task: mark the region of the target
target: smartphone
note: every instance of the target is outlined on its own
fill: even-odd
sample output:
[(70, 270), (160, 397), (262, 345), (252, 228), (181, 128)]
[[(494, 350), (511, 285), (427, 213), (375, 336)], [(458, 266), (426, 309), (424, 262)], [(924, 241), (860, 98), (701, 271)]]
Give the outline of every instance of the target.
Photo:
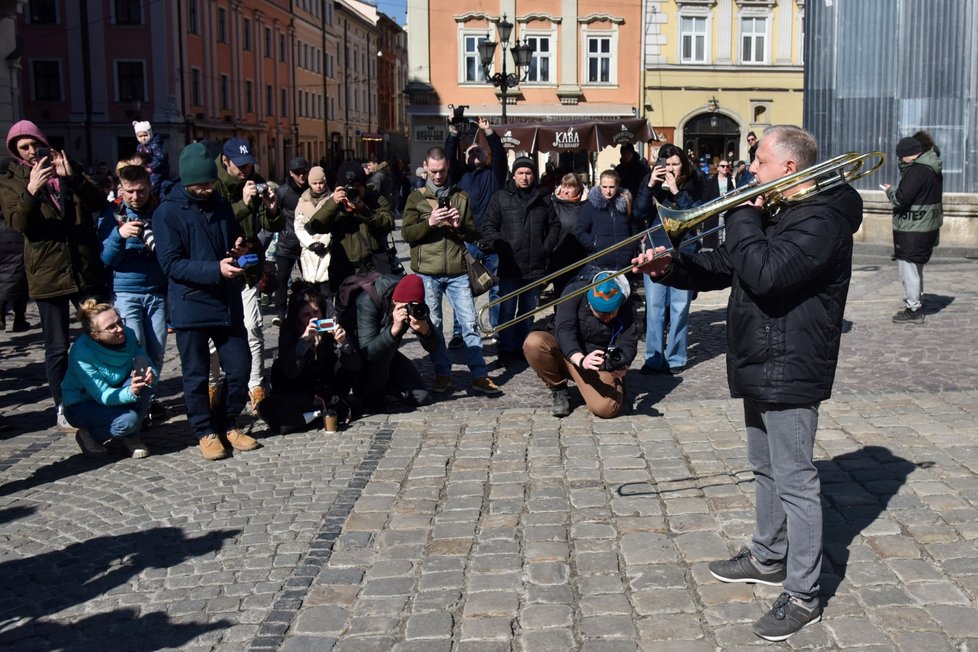
[(335, 331), (337, 325), (334, 318), (324, 318), (315, 320), (315, 324), (317, 331), (322, 332), (331, 332)]
[(450, 197), (438, 197), (438, 208), (450, 208)]
[(881, 184), (878, 187), (885, 192), (887, 187)]
[(51, 166), (53, 162), (52, 156), (52, 152), (51, 148), (45, 147), (40, 147), (35, 152), (37, 162), (44, 158), (48, 159), (47, 167)]
[(654, 167), (660, 167), (665, 168), (667, 159), (664, 157), (659, 157), (655, 162)]

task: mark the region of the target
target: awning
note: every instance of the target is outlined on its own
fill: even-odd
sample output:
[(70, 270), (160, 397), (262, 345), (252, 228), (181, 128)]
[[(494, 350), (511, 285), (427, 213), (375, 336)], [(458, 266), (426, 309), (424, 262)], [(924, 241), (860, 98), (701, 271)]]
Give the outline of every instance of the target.
[(617, 146), (626, 143), (644, 143), (658, 139), (646, 118), (630, 118), (616, 121), (586, 121), (531, 124), (518, 123), (493, 126), (494, 131), (499, 135), (504, 147), (508, 149), (531, 152), (570, 152), (583, 150), (594, 152), (598, 152), (607, 147)]

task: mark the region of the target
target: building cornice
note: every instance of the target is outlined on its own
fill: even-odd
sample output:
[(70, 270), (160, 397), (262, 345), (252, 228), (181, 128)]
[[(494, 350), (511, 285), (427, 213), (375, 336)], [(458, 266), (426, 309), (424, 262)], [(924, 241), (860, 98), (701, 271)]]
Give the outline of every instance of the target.
[(578, 19), (578, 23), (585, 24), (589, 24), (595, 22), (610, 22), (616, 24), (624, 24), (625, 20), (621, 17), (604, 13), (596, 14), (580, 17)]

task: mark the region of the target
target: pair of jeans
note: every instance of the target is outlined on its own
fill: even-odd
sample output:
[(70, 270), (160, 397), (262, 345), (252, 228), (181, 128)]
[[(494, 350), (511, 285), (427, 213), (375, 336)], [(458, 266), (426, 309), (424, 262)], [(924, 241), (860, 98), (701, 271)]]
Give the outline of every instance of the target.
[[(189, 423), (195, 436), (200, 438), (213, 433), (224, 433), (233, 428), (248, 398), (248, 376), (251, 363), (246, 331), (244, 325), (239, 323), (228, 327), (211, 327), (191, 329), (177, 329), (176, 334), (177, 346), (180, 354), (185, 404)], [(215, 347), (220, 366), (225, 371), (226, 387), (223, 404), (219, 403), (214, 412), (210, 411), (208, 388), (211, 342)]]
[(64, 414), (66, 419), (73, 427), (86, 429), (95, 441), (104, 442), (112, 438), (138, 435), (149, 408), (153, 393), (146, 388), (140, 394), (136, 402), (122, 405), (104, 405), (93, 400), (64, 406)]
[(923, 291), (923, 265), (898, 259), (897, 261), (900, 280), (904, 286), (906, 295), (905, 302), (907, 308), (915, 311), (921, 308), (921, 299)]
[(785, 591), (798, 598), (809, 599), (818, 596), (822, 553), (822, 513), (819, 475), (813, 461), (814, 440), (817, 428), (819, 403), (792, 405), (766, 403), (744, 398), (745, 421), (747, 433), (747, 454), (755, 478), (756, 522), (752, 550), (754, 557), (762, 563), (785, 561), (787, 574), (784, 584)]
[[(692, 291), (673, 288), (652, 281), (648, 275), (642, 275), (646, 297), (646, 366), (656, 369), (684, 367), (687, 362), (687, 347), (689, 312), (692, 295)], [(668, 334), (665, 330), (666, 310), (670, 311)]]
[[(522, 293), (519, 297), (503, 302), (499, 307), (499, 323), (503, 324), (538, 307), (542, 287), (537, 287)], [(533, 319), (529, 318), (499, 332), (498, 353), (507, 354), (513, 354), (521, 350), (524, 342), (531, 331), (533, 326)], [(499, 294), (504, 296), (521, 288), (530, 282), (515, 278), (500, 278), (499, 283)]]
[[(482, 251), (475, 245), (470, 243), (466, 243), (466, 247), (469, 253), (478, 261), (482, 263), (489, 272), (495, 275), (498, 270), (499, 261), (498, 254), (492, 252), (488, 253)], [(492, 327), (498, 326), (499, 320), (499, 306), (495, 306), (489, 310), (489, 322)], [(488, 301), (493, 302), (500, 296), (498, 283), (488, 291)], [(453, 328), (453, 337), (461, 337), (462, 333), (461, 326), (457, 318), (455, 318)]]
[(59, 297), (35, 300), (38, 309), (43, 338), (45, 372), (51, 394), (56, 406), (62, 404), (62, 394), (61, 385), (67, 371), (70, 333), (70, 306), (77, 308), (84, 297), (80, 293)]
[[(248, 379), (248, 390), (263, 386), (263, 369), (264, 345), (263, 324), (260, 303), (259, 291), (257, 287), (250, 287), (246, 285), (241, 291), (244, 314), (244, 326), (246, 330), (247, 342), (250, 353), (250, 369)], [(209, 350), (211, 355), (210, 370), (210, 382), (215, 385), (220, 384), (221, 370), (225, 363), (218, 359), (216, 343), (212, 343)]]
[(430, 311), (430, 320), (435, 331), (438, 335), (438, 349), (430, 354), (436, 376), (449, 376), (451, 372), (451, 362), (449, 358), (442, 328), (442, 297), (446, 295), (453, 311), (462, 328), (462, 336), (465, 343), (464, 357), (473, 379), (488, 377), (487, 369), (483, 356), (482, 339), (476, 327), (476, 311), (467, 274), (455, 276), (418, 274), (424, 284), (425, 294), (425, 301)]
[(137, 340), (146, 352), (156, 369), (162, 371), (167, 335), (165, 297), (161, 294), (116, 293), (114, 304), (125, 325), (135, 332)]

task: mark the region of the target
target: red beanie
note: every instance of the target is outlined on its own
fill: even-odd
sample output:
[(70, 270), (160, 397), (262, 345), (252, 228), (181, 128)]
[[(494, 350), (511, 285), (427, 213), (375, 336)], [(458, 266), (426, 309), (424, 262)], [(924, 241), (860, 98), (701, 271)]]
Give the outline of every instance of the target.
[(395, 302), (402, 303), (424, 303), (425, 297), (423, 282), (419, 276), (412, 274), (406, 276), (400, 280), (394, 290), (392, 297)]

